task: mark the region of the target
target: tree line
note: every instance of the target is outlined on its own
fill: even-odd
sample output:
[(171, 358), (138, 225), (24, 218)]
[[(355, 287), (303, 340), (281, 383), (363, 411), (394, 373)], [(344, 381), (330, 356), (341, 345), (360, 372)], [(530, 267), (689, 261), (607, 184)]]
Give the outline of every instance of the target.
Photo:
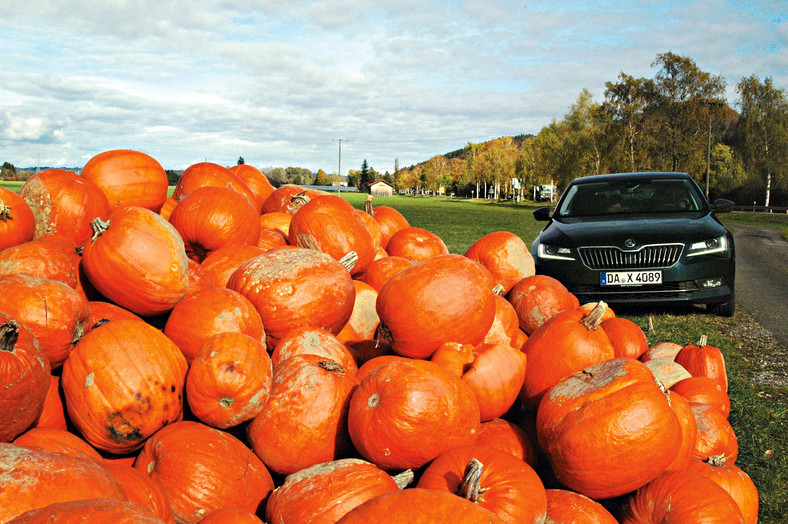
[(669, 52), (658, 54), (652, 66), (658, 69), (653, 78), (637, 78), (621, 72), (616, 80), (605, 83), (604, 100), (596, 101), (587, 89), (583, 89), (562, 119), (554, 119), (536, 135), (501, 138), (480, 144), (468, 143), (464, 149), (447, 155), (437, 155), (425, 162), (396, 172), (394, 178), (396, 189), (419, 188), (436, 191), (442, 186), (448, 191), (461, 195), (487, 195), (491, 188), (496, 196), (513, 193), (513, 182), (525, 189), (538, 184), (555, 184), (560, 189), (575, 177), (612, 172), (653, 171), (683, 171), (691, 174), (711, 198), (728, 197), (743, 203), (756, 201), (761, 205), (774, 205), (774, 196), (784, 205), (788, 197), (788, 106), (785, 90), (774, 86), (771, 78), (760, 79), (755, 75), (741, 79), (735, 89), (739, 99), (730, 105), (724, 96), (726, 84), (722, 77), (701, 70), (692, 59)]

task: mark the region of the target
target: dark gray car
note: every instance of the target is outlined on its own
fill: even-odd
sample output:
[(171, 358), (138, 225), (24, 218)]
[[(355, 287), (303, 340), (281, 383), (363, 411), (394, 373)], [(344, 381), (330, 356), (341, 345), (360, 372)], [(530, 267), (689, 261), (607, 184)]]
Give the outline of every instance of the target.
[(701, 190), (691, 177), (684, 173), (647, 172), (589, 176), (574, 179), (564, 191), (551, 217), (549, 207), (534, 210), (534, 218), (548, 222), (533, 243), (532, 250), (537, 273), (557, 278), (582, 302), (603, 300), (611, 304), (624, 303), (652, 304), (669, 302), (704, 304), (717, 315), (732, 316), (735, 308), (735, 258), (733, 237), (713, 213), (729, 211), (734, 202), (720, 199), (710, 206)]

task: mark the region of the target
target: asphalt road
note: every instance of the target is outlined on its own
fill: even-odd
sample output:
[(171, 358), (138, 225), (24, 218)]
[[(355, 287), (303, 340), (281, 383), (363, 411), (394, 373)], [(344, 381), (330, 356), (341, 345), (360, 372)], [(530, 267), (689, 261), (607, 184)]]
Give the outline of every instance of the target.
[(782, 237), (779, 229), (731, 223), (730, 228), (733, 233), (736, 251), (736, 281), (735, 286), (736, 306), (750, 314), (764, 328), (771, 332), (781, 344), (788, 346), (788, 279), (788, 243)]

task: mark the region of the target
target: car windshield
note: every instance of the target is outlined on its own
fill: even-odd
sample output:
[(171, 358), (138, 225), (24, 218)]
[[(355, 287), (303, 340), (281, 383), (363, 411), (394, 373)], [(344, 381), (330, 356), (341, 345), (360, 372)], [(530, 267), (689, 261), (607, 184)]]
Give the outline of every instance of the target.
[(705, 200), (703, 195), (691, 181), (683, 179), (656, 179), (639, 178), (635, 179), (613, 179), (602, 181), (582, 182), (571, 185), (556, 209), (555, 215), (562, 217), (579, 217), (603, 215), (668, 213), (701, 211), (705, 209)]

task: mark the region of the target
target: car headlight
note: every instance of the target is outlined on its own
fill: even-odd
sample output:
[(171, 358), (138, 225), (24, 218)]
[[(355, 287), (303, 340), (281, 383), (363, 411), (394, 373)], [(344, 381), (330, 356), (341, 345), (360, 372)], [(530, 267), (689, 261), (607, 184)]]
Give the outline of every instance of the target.
[(688, 257), (709, 254), (726, 252), (728, 248), (726, 235), (699, 242), (694, 243), (690, 245), (687, 255)]
[(570, 248), (556, 246), (554, 245), (540, 243), (537, 249), (538, 257), (543, 259), (564, 260), (575, 260), (575, 259)]

